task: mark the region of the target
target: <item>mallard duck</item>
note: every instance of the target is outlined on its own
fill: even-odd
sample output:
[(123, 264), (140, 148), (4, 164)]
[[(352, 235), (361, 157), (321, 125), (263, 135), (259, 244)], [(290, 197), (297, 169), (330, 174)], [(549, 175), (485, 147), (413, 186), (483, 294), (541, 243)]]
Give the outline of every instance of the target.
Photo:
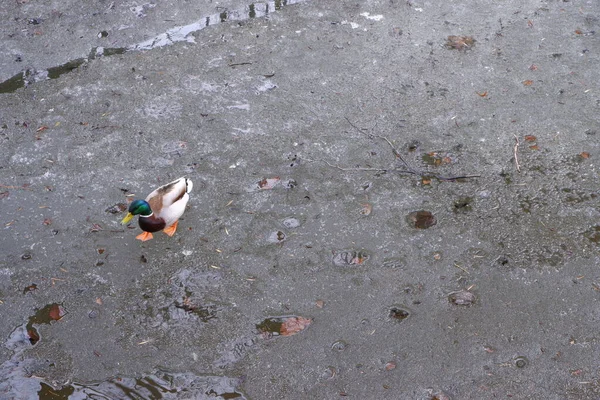
[(153, 238), (152, 232), (156, 232), (162, 230), (169, 236), (173, 236), (176, 231), (179, 219), (185, 210), (193, 184), (191, 180), (183, 177), (158, 188), (149, 194), (145, 200), (138, 199), (133, 201), (129, 206), (128, 213), (122, 220), (122, 224), (126, 224), (136, 215), (140, 215), (139, 220), (139, 226), (145, 232), (135, 237), (143, 242)]

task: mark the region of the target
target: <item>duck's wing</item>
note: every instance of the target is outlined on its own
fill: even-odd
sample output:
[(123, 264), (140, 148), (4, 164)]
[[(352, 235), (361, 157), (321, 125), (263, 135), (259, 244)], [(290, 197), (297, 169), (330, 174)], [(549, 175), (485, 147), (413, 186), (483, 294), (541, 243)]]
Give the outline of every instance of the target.
[(188, 193), (191, 192), (193, 185), (190, 179), (183, 177), (158, 188), (149, 195), (146, 200), (157, 217), (165, 220), (168, 226), (176, 221), (183, 214), (186, 205), (189, 199)]

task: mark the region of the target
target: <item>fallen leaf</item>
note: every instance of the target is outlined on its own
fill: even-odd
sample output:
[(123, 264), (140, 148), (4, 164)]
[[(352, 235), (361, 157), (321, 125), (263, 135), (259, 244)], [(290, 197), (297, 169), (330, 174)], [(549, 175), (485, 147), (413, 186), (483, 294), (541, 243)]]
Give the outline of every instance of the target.
[(52, 219), (50, 218), (45, 218), (43, 221), (43, 225), (47, 226), (52, 224)]
[(48, 129), (48, 127), (46, 126), (41, 126), (35, 131), (38, 132), (42, 132)]
[(534, 25), (532, 20), (528, 20), (527, 22), (529, 27), (532, 28), (533, 26)]
[(583, 33), (579, 28), (575, 30), (575, 33), (578, 35), (582, 35)]
[(27, 292), (31, 292), (38, 289), (36, 284), (32, 284), (24, 288), (23, 293), (24, 294), (29, 293)]
[(102, 299), (99, 297), (97, 298), (96, 298), (95, 302), (100, 305), (104, 304), (103, 303)]
[(33, 328), (27, 330), (28, 337), (31, 344), (34, 345), (39, 341), (40, 337), (36, 330)]
[(585, 159), (588, 159), (590, 156), (591, 155), (587, 152), (584, 152), (580, 153), (580, 156)]
[(530, 149), (535, 151), (539, 150), (539, 146), (537, 145), (533, 145), (528, 147), (530, 148)]
[(435, 225), (437, 221), (434, 215), (428, 211), (422, 210), (420, 211), (412, 212), (408, 214), (406, 219), (409, 224), (418, 229), (427, 229)]
[(277, 183), (281, 181), (279, 177), (275, 177), (273, 178), (265, 178), (258, 182), (258, 185), (260, 189), (265, 190), (273, 189), (277, 184)]
[(476, 42), (472, 36), (461, 36), (451, 35), (447, 37), (446, 47), (450, 49), (455, 49), (460, 51), (463, 50), (470, 49)]
[(462, 290), (462, 291), (451, 293), (448, 297), (448, 301), (456, 305), (469, 306), (476, 302), (476, 297), (473, 293), (468, 291)]
[(98, 232), (103, 230), (103, 229), (100, 224), (94, 223), (90, 229), (90, 232)]
[(431, 179), (429, 178), (422, 178), (422, 184), (425, 185), (430, 185), (431, 183)]
[(280, 334), (283, 336), (291, 336), (296, 334), (302, 331), (312, 323), (312, 319), (308, 319), (303, 317), (290, 317), (285, 319), (282, 324), (280, 330)]
[(363, 263), (364, 261), (368, 259), (369, 258), (365, 255), (359, 252), (350, 262), (350, 264), (359, 265)]
[(322, 300), (318, 300), (315, 302), (315, 306), (320, 309), (322, 309), (324, 306), (324, 301)]
[(528, 68), (532, 71), (534, 71), (538, 69), (537, 65), (533, 64)]
[(475, 92), (481, 97), (486, 97), (488, 93), (489, 92), (486, 91), (482, 92)]
[(526, 80), (522, 82), (523, 84), (523, 85), (527, 86), (531, 86), (533, 83), (533, 81), (531, 80)]
[(389, 371), (395, 369), (396, 367), (396, 363), (394, 362), (387, 362), (385, 366), (385, 370)]
[(52, 304), (52, 306), (50, 307), (48, 315), (51, 320), (57, 321), (61, 319), (64, 315), (65, 313), (61, 306), (58, 304)]
[(360, 214), (366, 216), (370, 215), (372, 211), (372, 205), (368, 203), (361, 204), (362, 208), (361, 209)]
[(537, 137), (533, 135), (526, 135), (524, 139), (528, 142), (532, 142), (536, 141)]

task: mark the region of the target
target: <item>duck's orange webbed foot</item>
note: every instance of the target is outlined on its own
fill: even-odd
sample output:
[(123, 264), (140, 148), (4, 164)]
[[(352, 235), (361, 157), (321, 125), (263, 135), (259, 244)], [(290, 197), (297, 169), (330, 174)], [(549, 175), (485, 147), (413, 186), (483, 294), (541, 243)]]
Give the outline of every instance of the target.
[(166, 227), (163, 231), (164, 233), (171, 237), (175, 234), (178, 225), (178, 221), (177, 221), (171, 225), (172, 226)]
[(143, 241), (147, 241), (153, 239), (153, 237), (152, 233), (148, 232), (144, 232), (136, 236), (136, 239)]

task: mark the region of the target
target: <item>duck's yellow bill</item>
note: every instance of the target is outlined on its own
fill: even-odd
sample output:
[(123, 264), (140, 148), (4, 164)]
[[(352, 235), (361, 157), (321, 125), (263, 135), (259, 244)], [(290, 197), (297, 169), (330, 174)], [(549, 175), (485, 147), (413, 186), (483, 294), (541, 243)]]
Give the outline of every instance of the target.
[(127, 224), (134, 216), (133, 214), (129, 212), (122, 220), (121, 223), (123, 224)]

